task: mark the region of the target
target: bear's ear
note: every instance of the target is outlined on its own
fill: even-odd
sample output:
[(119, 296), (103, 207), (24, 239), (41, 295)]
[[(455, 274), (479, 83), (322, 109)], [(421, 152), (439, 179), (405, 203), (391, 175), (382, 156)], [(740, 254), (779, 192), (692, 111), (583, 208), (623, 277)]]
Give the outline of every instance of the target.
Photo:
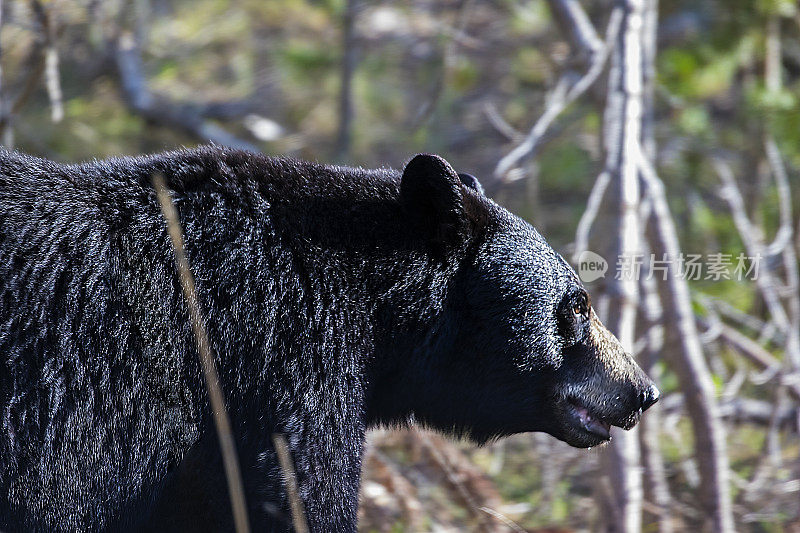
[(400, 186), (400, 198), (403, 207), (413, 220), (419, 229), (425, 233), (427, 238), (440, 245), (450, 246), (458, 244), (463, 238), (468, 225), (464, 210), (462, 184), (460, 178), (447, 161), (438, 156), (429, 154), (418, 154), (404, 168)]
[(483, 195), (485, 195), (484, 189), (478, 179), (474, 176), (470, 174), (466, 173), (458, 173), (458, 176), (463, 184), (468, 187)]

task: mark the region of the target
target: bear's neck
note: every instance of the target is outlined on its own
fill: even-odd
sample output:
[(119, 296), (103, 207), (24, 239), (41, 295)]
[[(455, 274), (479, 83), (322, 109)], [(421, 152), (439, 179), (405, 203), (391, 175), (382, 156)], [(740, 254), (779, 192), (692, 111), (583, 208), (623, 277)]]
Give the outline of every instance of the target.
[[(365, 369), (364, 390), (368, 423), (400, 421), (411, 411), (404, 395), (414, 373), (407, 363), (419, 357), (418, 353), (441, 325), (443, 310), (462, 252), (443, 253), (430, 245), (410, 222), (397, 200), (398, 190), (396, 180), (378, 180), (373, 176), (365, 183), (357, 183), (359, 192), (351, 194), (340, 186), (323, 191), (304, 188), (279, 196), (257, 194), (247, 199), (245, 206), (231, 204), (237, 197), (186, 192), (179, 203), (192, 269), (208, 273), (208, 280), (198, 279), (198, 286), (219, 294), (239, 295), (243, 287), (263, 287), (271, 293), (258, 295), (253, 315), (272, 316), (248, 328), (255, 336), (271, 325), (277, 332), (296, 332), (297, 338), (280, 338), (272, 342), (280, 344), (307, 342), (313, 331), (325, 331), (325, 344), (342, 353), (313, 355), (307, 349), (296, 351), (304, 357), (319, 357), (323, 366), (339, 364), (335, 358), (351, 358)], [(241, 264), (240, 259), (249, 261), (258, 257), (259, 263)], [(261, 302), (275, 302), (270, 310)], [(220, 299), (210, 298), (211, 306)]]
[[(463, 251), (442, 252), (424, 239), (410, 222), (393, 194), (387, 198), (364, 200), (351, 204), (316, 198), (308, 198), (300, 215), (293, 209), (276, 212), (276, 222), (287, 228), (284, 237), (300, 270), (308, 280), (313, 280), (314, 290), (327, 303), (319, 311), (330, 316), (346, 317), (347, 324), (338, 328), (338, 333), (354, 338), (356, 354), (363, 357), (365, 368), (365, 422), (369, 425), (406, 423), (421, 392), (416, 388), (418, 368), (410, 362), (435, 357), (439, 351), (447, 350), (455, 334), (445, 322), (445, 310)], [(432, 338), (438, 338), (437, 346), (429, 345)]]

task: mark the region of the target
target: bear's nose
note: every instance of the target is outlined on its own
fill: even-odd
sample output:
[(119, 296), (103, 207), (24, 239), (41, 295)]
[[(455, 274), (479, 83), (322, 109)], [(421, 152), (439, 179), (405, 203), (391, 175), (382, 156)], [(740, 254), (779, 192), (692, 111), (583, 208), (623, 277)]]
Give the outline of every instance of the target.
[(646, 411), (650, 407), (658, 401), (660, 395), (659, 391), (655, 385), (651, 383), (644, 391), (640, 393), (639, 398), (640, 403), (640, 407), (642, 411)]

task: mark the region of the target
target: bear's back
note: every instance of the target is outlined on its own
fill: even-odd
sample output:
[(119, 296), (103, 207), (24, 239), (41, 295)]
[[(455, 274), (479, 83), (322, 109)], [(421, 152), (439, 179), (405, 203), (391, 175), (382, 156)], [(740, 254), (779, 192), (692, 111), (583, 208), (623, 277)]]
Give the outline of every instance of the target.
[[(203, 147), (162, 154), (65, 165), (12, 152), (0, 152), (0, 408), (0, 491), (41, 510), (51, 520), (80, 530), (90, 519), (97, 525), (118, 503), (134, 497), (166, 472), (198, 437), (204, 394), (190, 329), (174, 269), (173, 254), (151, 182), (152, 174), (163, 173), (179, 212), (210, 335), (221, 358), (240, 360), (236, 372), (221, 374), (237, 385), (227, 387), (232, 400), (264, 376), (264, 346), (287, 344), (286, 334), (302, 334), (306, 328), (290, 326), (286, 315), (313, 316), (322, 301), (312, 294), (307, 270), (318, 267), (336, 276), (340, 271), (332, 260), (358, 262), (390, 241), (403, 240), (396, 173), (319, 165), (215, 147)], [(59, 488), (46, 481), (55, 471), (63, 473)], [(76, 492), (66, 506), (61, 491), (65, 486)], [(108, 481), (114, 479), (135, 480), (124, 487)], [(135, 450), (115, 447), (136, 442)], [(0, 501), (0, 515), (11, 513)], [(326, 300), (347, 301), (330, 295)], [(314, 284), (327, 285), (321, 277)]]

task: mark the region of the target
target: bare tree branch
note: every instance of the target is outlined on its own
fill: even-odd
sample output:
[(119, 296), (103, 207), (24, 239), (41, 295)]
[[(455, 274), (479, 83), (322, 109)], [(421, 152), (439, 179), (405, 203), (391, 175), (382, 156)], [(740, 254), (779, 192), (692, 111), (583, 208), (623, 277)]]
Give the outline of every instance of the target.
[(725, 324), (718, 325), (718, 338), (743, 355), (761, 370), (772, 369), (777, 369), (781, 368), (780, 361), (758, 343), (735, 329)]
[(605, 43), (602, 53), (595, 54), (591, 65), (585, 74), (576, 81), (572, 82), (575, 75), (570, 71), (562, 75), (550, 95), (544, 112), (534, 125), (525, 139), (516, 147), (499, 161), (494, 170), (495, 179), (504, 179), (507, 174), (524, 159), (533, 155), (538, 144), (556, 118), (573, 102), (588, 90), (597, 79), (602, 72), (619, 30), (622, 19), (622, 10), (617, 6), (612, 10), (606, 30)]
[(604, 44), (599, 38), (593, 25), (578, 0), (548, 0), (550, 11), (569, 39), (573, 47), (584, 60), (587, 65), (591, 65), (597, 55), (603, 53)]
[(489, 513), (484, 509), (493, 509), (499, 506), (500, 498), (495, 488), (482, 473), (456, 449), (439, 436), (421, 432), (415, 430), (412, 435), (421, 444), (433, 463), (443, 472), (452, 492), (460, 502), (471, 514), (477, 523), (477, 531), (493, 532), (505, 530), (506, 524), (499, 517), (499, 513)]
[[(662, 408), (658, 403), (648, 410), (647, 416), (641, 419), (640, 441), (645, 478), (645, 493), (652, 501), (656, 509), (652, 510), (658, 522), (659, 533), (672, 533), (674, 520), (671, 512), (672, 502), (664, 461), (661, 452)], [(639, 280), (642, 295), (640, 307), (643, 311), (643, 322), (646, 328), (646, 346), (640, 358), (643, 368), (653, 379), (657, 379), (657, 369), (656, 365), (663, 347), (663, 311), (657, 289), (657, 282), (655, 278), (641, 276)], [(649, 212), (642, 215), (641, 220), (647, 220)], [(643, 246), (646, 255), (650, 250)]]
[(45, 72), (46, 86), (51, 106), (51, 118), (53, 122), (57, 123), (61, 121), (64, 115), (63, 104), (63, 97), (61, 88), (59, 68), (59, 56), (56, 44), (55, 29), (51, 14), (47, 12), (40, 0), (31, 0), (32, 10), (42, 31), (44, 42), (45, 64)]
[[(751, 423), (760, 426), (768, 426), (772, 423), (778, 427), (791, 429), (794, 419), (794, 408), (784, 405), (777, 408), (774, 402), (740, 397), (735, 397), (718, 403), (719, 417), (725, 419), (732, 423), (737, 422)], [(678, 415), (686, 408), (685, 401), (682, 395), (675, 393), (663, 398), (660, 402), (662, 411), (666, 416)]]
[[(796, 400), (800, 401), (800, 383), (793, 383), (783, 371), (783, 366), (779, 360), (757, 342), (734, 328), (720, 322), (715, 326), (715, 338), (721, 341), (751, 362), (762, 372), (767, 372), (771, 379), (777, 376), (785, 376), (781, 380), (782, 384), (786, 386), (789, 392)], [(704, 317), (697, 317), (698, 323), (707, 328), (709, 322)]]
[(764, 68), (765, 87), (770, 91), (778, 91), (781, 87), (781, 62), (780, 19), (778, 15), (773, 14), (768, 17), (766, 33), (766, 48)]
[(344, 11), (342, 19), (342, 50), (339, 103), (339, 129), (337, 142), (336, 155), (340, 160), (345, 159), (349, 152), (351, 145), (353, 114), (352, 91), (352, 80), (356, 63), (356, 53), (354, 27), (356, 14), (356, 0), (345, 0)]
[(37, 52), (31, 59), (31, 63), (23, 86), (12, 103), (10, 103), (10, 115), (12, 116), (18, 113), (27, 102), (37, 86), (45, 69), (45, 63)]
[[(720, 194), (730, 207), (734, 222), (749, 256), (757, 260), (766, 259), (766, 252), (761, 231), (748, 219), (744, 201), (735, 180), (733, 173), (728, 164), (719, 158), (713, 158), (712, 163), (723, 184)], [(772, 274), (767, 268), (761, 268), (755, 281), (760, 290), (771, 316), (781, 330), (786, 331), (789, 322), (785, 311), (781, 305), (777, 287)]]
[(587, 206), (582, 214), (577, 226), (573, 254), (573, 261), (577, 261), (579, 257), (580, 253), (588, 249), (588, 244), (591, 228), (600, 210), (605, 193), (611, 180), (609, 172), (603, 171), (596, 180), (591, 191), (587, 202)]
[(778, 344), (786, 342), (784, 333), (776, 330), (770, 335), (764, 336), (764, 330), (769, 328), (769, 323), (754, 316), (748, 314), (742, 311), (721, 299), (710, 296), (708, 294), (694, 292), (703, 306), (707, 308), (712, 307), (714, 311), (726, 319), (733, 322), (737, 325), (753, 332), (758, 332), (765, 342), (772, 342)]
[[(638, 148), (642, 133), (642, 65), (641, 54), (644, 0), (627, 0), (618, 3), (624, 7), (621, 29), (618, 33), (609, 80), (608, 100), (604, 120), (604, 130), (608, 135), (606, 139), (606, 159), (609, 164), (604, 170), (610, 174), (614, 189), (617, 233), (612, 257), (634, 257), (642, 252), (642, 227), (639, 215), (641, 196), (638, 166)], [(610, 471), (613, 489), (612, 507), (617, 511), (619, 519), (614, 528), (626, 533), (638, 533), (641, 529), (643, 490), (640, 443), (637, 429), (629, 432), (615, 434), (610, 447)], [(608, 323), (609, 329), (616, 334), (624, 348), (631, 354), (634, 347), (639, 292), (637, 279), (631, 275), (610, 278), (608, 291), (611, 301)]]
[(431, 89), (429, 97), (424, 99), (417, 109), (411, 122), (412, 127), (415, 131), (432, 118), (434, 111), (440, 100), (446, 86), (447, 78), (452, 69), (457, 56), (458, 46), (471, 44), (473, 41), (466, 36), (465, 32), (475, 0), (464, 0), (461, 4), (455, 25), (451, 27), (443, 24), (440, 29), (441, 33), (446, 39), (442, 53), (442, 64), (437, 73), (437, 77)]
[(790, 362), (795, 370), (800, 370), (800, 274), (798, 270), (798, 259), (796, 251), (792, 243), (793, 224), (792, 205), (792, 195), (787, 174), (779, 151), (773, 137), (768, 137), (765, 143), (766, 152), (776, 184), (778, 195), (780, 222), (780, 227), (773, 242), (767, 249), (767, 253), (780, 251), (783, 257), (783, 263), (786, 277), (788, 318), (789, 324), (786, 341), (786, 352)]
[[(6, 81), (4, 78), (4, 72), (2, 68), (2, 62), (4, 49), (0, 46), (0, 143), (7, 148), (13, 148), (13, 132), (11, 124), (11, 111), (8, 104), (7, 97)], [(0, 34), (2, 34), (2, 30), (6, 20), (5, 12), (6, 6), (4, 1), (0, 0)]]
[[(381, 494), (374, 495), (369, 484), (378, 482), (395, 500), (402, 519), (408, 529), (414, 531), (422, 531), (425, 520), (423, 505), (418, 496), (416, 488), (403, 474), (393, 460), (379, 450), (374, 441), (366, 445), (364, 463), (368, 472), (368, 479), (365, 475), (364, 487), (361, 493), (361, 507), (370, 522), (376, 524), (390, 523), (395, 521), (393, 516), (387, 516), (386, 506), (385, 502), (380, 502)], [(375, 436), (376, 432), (370, 435)]]
[[(715, 532), (726, 533), (734, 531), (734, 525), (728, 483), (729, 470), (724, 427), (721, 422), (710, 373), (704, 358), (692, 308), (688, 285), (677, 270), (675, 264), (667, 262), (667, 281), (660, 285), (665, 311), (674, 327), (670, 329), (681, 347), (680, 356), (673, 358), (673, 362), (680, 379), (695, 437), (695, 449), (701, 476), (701, 500)], [(640, 173), (653, 206), (650, 242), (653, 250), (658, 256), (671, 258), (674, 262), (679, 256), (680, 250), (676, 229), (666, 199), (663, 184), (648, 160), (640, 151)]]
[(656, 73), (656, 60), (658, 36), (658, 12), (659, 4), (658, 0), (650, 0), (646, 2), (643, 20), (642, 61), (643, 92), (642, 97), (643, 104), (642, 149), (649, 161), (656, 161), (655, 124), (655, 103)]
[(488, 101), (484, 103), (483, 110), (484, 114), (494, 128), (509, 140), (518, 143), (524, 139), (524, 135), (505, 120), (499, 113), (495, 104)]
[(211, 122), (207, 121), (190, 105), (174, 102), (150, 91), (144, 73), (141, 55), (138, 45), (130, 33), (123, 33), (118, 40), (113, 54), (124, 94), (130, 107), (151, 122), (182, 130), (197, 138), (223, 145), (246, 150), (259, 151), (254, 145), (238, 138)]

